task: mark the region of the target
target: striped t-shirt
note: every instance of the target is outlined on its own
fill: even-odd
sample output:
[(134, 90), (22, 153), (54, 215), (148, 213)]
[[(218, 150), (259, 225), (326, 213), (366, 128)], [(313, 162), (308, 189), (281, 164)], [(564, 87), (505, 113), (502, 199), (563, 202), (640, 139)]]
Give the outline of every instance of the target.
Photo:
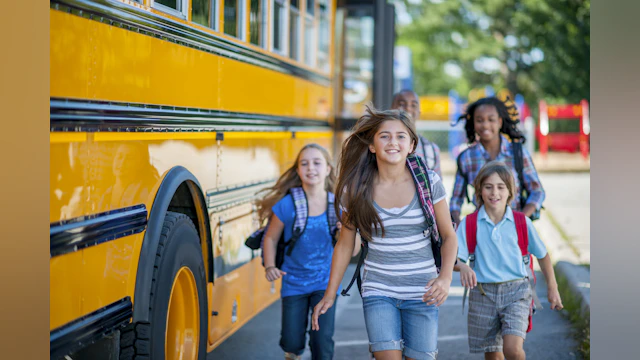
[[(426, 222), (417, 192), (410, 204), (402, 208), (384, 209), (374, 202), (375, 207), (383, 223), (385, 231), (385, 237), (380, 237), (381, 232), (374, 229), (372, 241), (368, 243), (369, 247), (364, 266), (362, 289), (362, 297), (373, 296), (383, 296), (405, 300), (420, 300), (427, 290), (425, 287), (429, 280), (437, 277), (437, 273), (430, 240), (423, 232), (427, 229)], [(431, 182), (433, 202), (435, 204), (445, 199), (446, 193), (441, 180), (437, 174), (430, 170), (428, 172)]]

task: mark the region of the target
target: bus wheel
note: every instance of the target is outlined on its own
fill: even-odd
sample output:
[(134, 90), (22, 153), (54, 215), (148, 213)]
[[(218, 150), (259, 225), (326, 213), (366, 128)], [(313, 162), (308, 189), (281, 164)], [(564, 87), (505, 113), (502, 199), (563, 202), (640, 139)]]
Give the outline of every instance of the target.
[(122, 332), (120, 360), (129, 360), (164, 359), (204, 360), (206, 356), (207, 322), (207, 307), (205, 270), (199, 238), (193, 223), (186, 215), (168, 211), (163, 224), (154, 266), (154, 272), (151, 289), (149, 323), (138, 322), (130, 325)]

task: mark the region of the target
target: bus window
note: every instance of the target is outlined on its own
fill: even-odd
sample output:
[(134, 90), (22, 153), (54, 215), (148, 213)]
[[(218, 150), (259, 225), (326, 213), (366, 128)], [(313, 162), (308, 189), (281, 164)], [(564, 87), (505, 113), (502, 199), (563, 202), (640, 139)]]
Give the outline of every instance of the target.
[(170, 14), (175, 15), (182, 17), (186, 17), (186, 9), (188, 8), (188, 4), (186, 0), (152, 0), (151, 3), (152, 7), (162, 11)]
[(192, 0), (192, 9), (191, 18), (192, 22), (199, 24), (203, 26), (218, 30), (217, 12), (217, 8), (218, 4), (217, 0)]
[(289, 58), (296, 60), (300, 60), (299, 41), (300, 25), (300, 21), (299, 0), (290, 0), (290, 21), (289, 44)]
[(358, 118), (368, 102), (373, 101), (374, 45), (374, 15), (372, 7), (350, 8), (345, 21), (345, 34), (343, 75), (344, 83), (343, 93), (342, 116), (346, 118)]
[(250, 42), (255, 45), (262, 47), (265, 47), (266, 43), (266, 38), (265, 40), (266, 32), (267, 10), (267, 0), (250, 0)]
[(245, 0), (224, 0), (224, 33), (237, 38), (244, 40), (245, 38), (244, 24), (245, 4)]
[(286, 13), (285, 0), (272, 0), (274, 5), (273, 8), (273, 14), (271, 22), (272, 46), (272, 51), (279, 53), (283, 55), (286, 53), (286, 40), (285, 42), (287, 20)]
[(318, 67), (321, 71), (328, 72), (330, 69), (329, 54), (330, 38), (331, 34), (330, 33), (329, 4), (329, 0), (318, 0), (319, 10), (319, 39), (317, 59), (318, 63)]
[(315, 66), (316, 30), (314, 25), (315, 1), (313, 0), (306, 0), (306, 10), (304, 20), (304, 63), (312, 67)]

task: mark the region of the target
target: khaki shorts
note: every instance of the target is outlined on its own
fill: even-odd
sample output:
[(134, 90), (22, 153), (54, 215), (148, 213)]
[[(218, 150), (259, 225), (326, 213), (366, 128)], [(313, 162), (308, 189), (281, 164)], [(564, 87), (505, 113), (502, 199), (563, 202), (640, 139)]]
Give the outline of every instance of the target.
[(502, 352), (504, 335), (515, 335), (525, 339), (529, 321), (528, 319), (532, 300), (532, 292), (527, 278), (503, 283), (483, 283), (471, 290), (469, 297), (468, 331), (470, 353)]

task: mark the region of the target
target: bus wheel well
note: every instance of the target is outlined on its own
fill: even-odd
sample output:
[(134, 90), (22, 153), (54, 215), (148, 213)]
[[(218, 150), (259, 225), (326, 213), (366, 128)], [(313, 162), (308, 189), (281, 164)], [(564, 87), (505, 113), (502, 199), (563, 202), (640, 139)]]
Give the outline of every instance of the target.
[(203, 238), (199, 224), (201, 222), (198, 220), (196, 206), (194, 202), (193, 197), (189, 188), (187, 182), (183, 182), (178, 188), (174, 194), (169, 204), (168, 211), (170, 211), (184, 214), (189, 217), (195, 226), (199, 236), (201, 239)]
[(167, 211), (179, 213), (186, 215), (194, 224), (202, 245), (203, 257), (207, 271), (207, 281), (212, 281), (213, 277), (213, 263), (210, 228), (208, 215), (204, 198), (200, 189), (199, 185), (191, 181), (187, 180), (181, 183), (175, 191), (168, 206)]

